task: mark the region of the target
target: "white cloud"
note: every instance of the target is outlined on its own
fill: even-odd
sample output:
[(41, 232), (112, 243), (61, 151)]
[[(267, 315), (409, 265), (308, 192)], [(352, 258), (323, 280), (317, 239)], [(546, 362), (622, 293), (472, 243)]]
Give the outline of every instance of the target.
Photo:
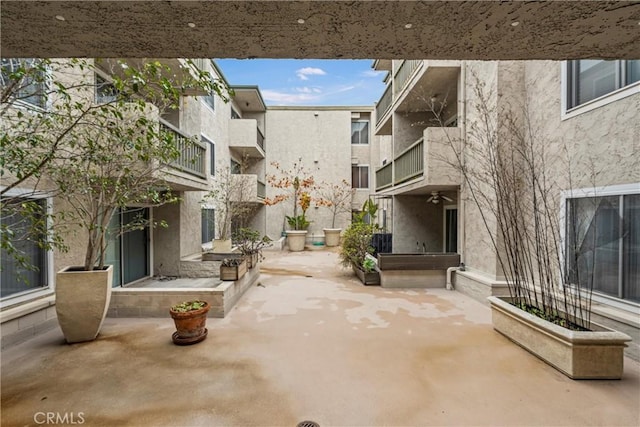
[(363, 77), (373, 78), (382, 77), (386, 72), (387, 71), (370, 70), (366, 70), (364, 71), (363, 71), (359, 74)]
[(309, 87), (305, 86), (303, 87), (296, 87), (295, 90), (296, 91), (300, 93), (304, 93), (308, 94), (315, 93), (322, 93), (322, 91), (320, 88), (316, 87)]
[(289, 93), (280, 91), (265, 89), (261, 91), (262, 95), (266, 102), (273, 102), (279, 105), (292, 105), (303, 104), (311, 102), (317, 99), (317, 95), (315, 95), (308, 93)]
[(311, 75), (326, 75), (325, 71), (319, 68), (310, 67), (307, 67), (299, 69), (296, 72), (297, 77), (301, 80), (308, 80), (308, 76)]

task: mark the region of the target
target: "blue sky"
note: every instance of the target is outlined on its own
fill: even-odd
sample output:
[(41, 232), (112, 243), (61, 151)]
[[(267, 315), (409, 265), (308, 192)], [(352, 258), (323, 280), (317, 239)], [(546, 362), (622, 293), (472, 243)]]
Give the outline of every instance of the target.
[(384, 73), (375, 71), (371, 68), (372, 60), (305, 60), (283, 59), (218, 59), (216, 61), (230, 85), (258, 85), (266, 104), (272, 106), (288, 105), (339, 106), (348, 105), (352, 106), (371, 105), (380, 99), (385, 87), (383, 81)]

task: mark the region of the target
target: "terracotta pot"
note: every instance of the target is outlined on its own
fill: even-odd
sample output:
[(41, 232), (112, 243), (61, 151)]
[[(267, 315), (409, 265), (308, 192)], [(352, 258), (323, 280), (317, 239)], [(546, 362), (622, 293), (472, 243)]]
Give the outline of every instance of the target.
[(184, 312), (178, 312), (170, 309), (170, 314), (174, 321), (176, 330), (172, 337), (174, 343), (181, 345), (197, 343), (205, 339), (207, 334), (206, 324), (207, 314), (210, 309), (210, 304), (205, 302), (205, 306), (200, 309)]

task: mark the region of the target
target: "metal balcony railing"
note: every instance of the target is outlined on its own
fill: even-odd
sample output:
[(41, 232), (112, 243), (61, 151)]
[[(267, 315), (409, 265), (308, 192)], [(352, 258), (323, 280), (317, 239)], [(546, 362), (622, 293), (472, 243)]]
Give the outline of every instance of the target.
[(424, 158), (423, 154), (424, 150), (424, 140), (421, 138), (405, 150), (395, 159), (394, 180), (394, 184), (397, 184), (423, 174), (424, 170)]
[(376, 170), (376, 191), (381, 190), (390, 186), (393, 184), (393, 177), (392, 173), (393, 169), (393, 162), (390, 162)]
[(405, 60), (400, 66), (397, 72), (394, 76), (394, 95), (396, 95), (402, 91), (408, 80), (416, 69), (423, 61), (421, 60)]
[(257, 143), (260, 148), (265, 152), (265, 146), (264, 139), (265, 139), (263, 134), (259, 127), (258, 129), (257, 127)]
[(391, 85), (388, 85), (385, 91), (380, 99), (376, 105), (376, 125), (378, 125), (386, 113), (390, 108), (392, 104), (393, 98), (392, 94)]
[(206, 148), (203, 144), (196, 140), (187, 136), (167, 122), (160, 119), (160, 123), (161, 129), (172, 134), (176, 145), (181, 155), (169, 166), (186, 173), (206, 179), (205, 167), (206, 153)]
[(263, 182), (259, 180), (257, 182), (257, 197), (261, 199), (264, 199), (266, 196), (266, 184)]

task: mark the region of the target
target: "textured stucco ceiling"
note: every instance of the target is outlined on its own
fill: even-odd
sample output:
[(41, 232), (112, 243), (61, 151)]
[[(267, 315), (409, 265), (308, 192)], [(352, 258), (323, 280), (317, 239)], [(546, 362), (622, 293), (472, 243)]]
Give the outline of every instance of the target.
[(29, 1), (1, 0), (2, 56), (43, 57), (87, 56), (92, 57), (170, 57), (289, 58), (508, 59), (632, 58), (640, 58), (640, 1), (518, 1), (508, 2), (486, 1), (399, 1), (383, 0), (361, 1), (156, 1)]

